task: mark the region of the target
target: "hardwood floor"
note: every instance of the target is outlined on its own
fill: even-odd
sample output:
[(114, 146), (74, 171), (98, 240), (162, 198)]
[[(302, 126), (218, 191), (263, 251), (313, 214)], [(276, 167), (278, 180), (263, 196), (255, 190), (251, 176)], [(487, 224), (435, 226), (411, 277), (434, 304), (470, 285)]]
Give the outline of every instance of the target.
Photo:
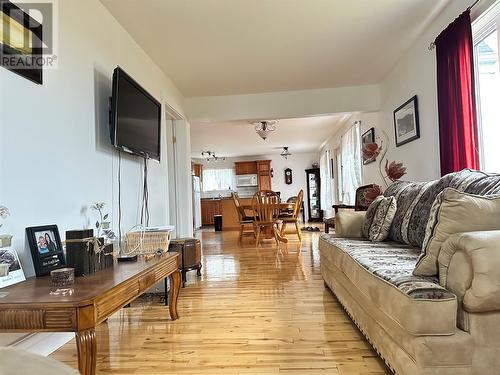
[[(157, 297), (137, 301), (129, 308), (120, 310), (97, 329), (98, 349), (97, 372), (113, 374), (301, 374), (389, 374), (389, 371), (344, 312), (329, 289), (324, 287), (319, 268), (318, 234), (305, 233), (301, 248), (297, 241), (291, 240), (288, 245), (275, 246), (273, 241), (256, 248), (251, 238), (244, 238), (242, 245), (237, 244), (238, 233), (203, 231), (201, 235), (203, 245), (202, 276), (196, 279), (196, 272), (188, 272), (188, 282), (179, 297), (179, 321), (170, 321), (167, 310)], [(76, 368), (76, 351), (74, 342), (69, 342), (51, 356)]]

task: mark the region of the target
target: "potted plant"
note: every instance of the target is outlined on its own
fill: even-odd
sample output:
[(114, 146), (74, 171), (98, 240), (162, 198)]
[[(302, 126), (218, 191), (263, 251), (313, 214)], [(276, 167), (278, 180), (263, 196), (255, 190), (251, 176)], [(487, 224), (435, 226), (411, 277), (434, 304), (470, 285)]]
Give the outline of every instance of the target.
[(112, 240), (117, 237), (111, 229), (111, 224), (108, 220), (109, 214), (104, 212), (105, 202), (96, 202), (91, 205), (91, 208), (97, 212), (99, 217), (95, 224), (97, 231), (97, 237), (100, 237), (101, 231), (106, 240)]

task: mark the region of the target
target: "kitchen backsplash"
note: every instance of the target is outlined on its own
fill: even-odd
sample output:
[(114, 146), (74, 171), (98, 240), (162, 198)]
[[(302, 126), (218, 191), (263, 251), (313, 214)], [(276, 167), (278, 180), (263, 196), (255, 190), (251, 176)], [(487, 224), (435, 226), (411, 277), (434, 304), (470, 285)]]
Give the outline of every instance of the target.
[(210, 198), (227, 197), (231, 197), (231, 196), (233, 192), (232, 190), (213, 190), (215, 191), (201, 192), (201, 198)]

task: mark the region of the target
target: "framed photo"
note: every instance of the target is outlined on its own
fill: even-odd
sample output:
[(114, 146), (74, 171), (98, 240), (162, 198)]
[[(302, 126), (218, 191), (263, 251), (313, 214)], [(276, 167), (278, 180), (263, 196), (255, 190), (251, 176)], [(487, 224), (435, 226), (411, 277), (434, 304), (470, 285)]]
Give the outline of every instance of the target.
[(3, 24), (4, 28), (0, 30), (0, 64), (7, 69), (21, 76), (38, 84), (42, 84), (43, 60), (43, 56), (42, 25), (25, 12), (8, 0), (0, 0), (0, 19)]
[(52, 270), (65, 267), (65, 259), (57, 225), (48, 225), (46, 226), (39, 226), (26, 228), (26, 232), (35, 270), (36, 276), (41, 276), (49, 274)]
[(398, 147), (414, 140), (420, 138), (419, 120), (418, 111), (418, 101), (416, 95), (410, 99), (399, 107), (394, 112), (394, 122), (396, 145)]
[(0, 288), (2, 288), (26, 280), (18, 255), (15, 249), (11, 247), (0, 248)]
[[(375, 141), (375, 132), (374, 127), (372, 127), (362, 135), (362, 150), (364, 150), (365, 145), (370, 143), (374, 143)], [(365, 165), (371, 163), (375, 161), (375, 158), (370, 158), (372, 159), (366, 158), (363, 154), (363, 164)]]

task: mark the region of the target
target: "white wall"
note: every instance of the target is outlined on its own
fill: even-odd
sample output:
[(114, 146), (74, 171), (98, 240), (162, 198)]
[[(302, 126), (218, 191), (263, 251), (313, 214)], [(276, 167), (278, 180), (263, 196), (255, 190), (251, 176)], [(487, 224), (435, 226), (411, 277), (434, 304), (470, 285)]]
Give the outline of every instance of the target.
[[(362, 133), (374, 126), (377, 139), (381, 134), (382, 129), (387, 133), (390, 145), (386, 156), (390, 161), (394, 160), (403, 163), (407, 168), (408, 173), (403, 179), (418, 181), (427, 181), (440, 177), (439, 133), (438, 122), (437, 95), (436, 61), (435, 50), (429, 51), (428, 46), (440, 32), (470, 5), (474, 1), (468, 0), (456, 0), (451, 2), (436, 18), (399, 61), (396, 65), (380, 84), (381, 107), (379, 113), (362, 113), (353, 115), (323, 146), (322, 151), (328, 149), (333, 150), (338, 147), (340, 137), (354, 121), (360, 120), (362, 125)], [(393, 111), (414, 95), (418, 95), (421, 138), (399, 147), (395, 147)], [(378, 159), (377, 162), (369, 164), (363, 167), (363, 177), (364, 183), (381, 183)]]
[[(391, 147), (387, 156), (391, 160), (396, 160), (404, 163), (408, 170), (408, 175), (404, 178), (409, 180), (424, 181), (440, 178), (439, 132), (438, 123), (436, 61), (435, 50), (429, 51), (428, 46), (437, 36), (440, 32), (470, 5), (475, 1), (472, 0), (453, 0), (430, 25), (400, 60), (394, 68), (381, 84), (381, 101), (380, 128), (387, 132), (391, 141)], [(393, 122), (393, 110), (416, 94), (418, 96), (421, 138), (396, 149), (395, 144)], [(367, 167), (367, 174), (372, 175), (376, 162)]]
[(186, 99), (186, 110), (191, 121), (208, 122), (216, 122), (229, 121), (237, 119), (262, 119), (297, 118), (338, 113), (358, 111), (370, 112), (380, 109), (380, 94), (378, 85), (368, 85), (366, 86), (344, 87), (308, 90), (239, 95), (217, 96), (190, 98)]
[[(1, 231), (15, 235), (13, 244), (18, 251), (27, 277), (33, 275), (33, 267), (24, 231), (25, 227), (46, 224), (58, 224), (62, 238), (66, 230), (86, 227), (97, 218), (90, 212), (85, 212), (86, 206), (95, 201), (103, 201), (107, 203), (114, 229), (117, 230), (117, 152), (110, 145), (108, 129), (108, 98), (111, 94), (112, 71), (119, 64), (160, 101), (167, 102), (179, 112), (183, 112), (183, 97), (170, 81), (109, 13), (98, 0), (59, 0), (59, 69), (44, 71), (44, 85), (37, 85), (4, 69), (0, 69), (0, 176), (0, 203), (10, 207), (11, 214)], [(142, 167), (140, 158), (124, 155), (122, 161), (122, 177), (123, 229), (127, 230), (138, 222), (140, 204)], [(163, 120), (162, 163), (150, 162), (150, 193), (151, 225), (168, 224), (168, 188), (165, 125)], [(11, 342), (11, 336), (3, 342), (0, 336), (0, 344)]]
[[(307, 183), (305, 170), (312, 168), (312, 163), (319, 163), (318, 155), (315, 151), (314, 153), (294, 153), (285, 160), (285, 159), (278, 155), (268, 155), (268, 159), (272, 160), (271, 164), (274, 171), (274, 176), (272, 179), (272, 187), (274, 191), (280, 191), (282, 199), (285, 200), (292, 196), (296, 196), (301, 189), (304, 190), (304, 207), (306, 220), (308, 220), (307, 203)], [(292, 184), (288, 186), (285, 182), (284, 171), (287, 168), (292, 169)]]

